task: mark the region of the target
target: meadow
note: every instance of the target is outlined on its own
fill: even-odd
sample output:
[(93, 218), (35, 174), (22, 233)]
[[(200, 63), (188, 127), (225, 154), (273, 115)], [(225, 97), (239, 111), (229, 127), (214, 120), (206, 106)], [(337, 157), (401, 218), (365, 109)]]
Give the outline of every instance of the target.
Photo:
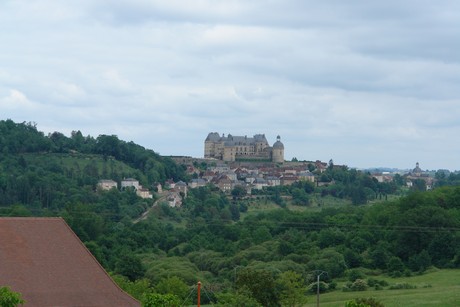
[[(320, 306), (327, 307), (343, 307), (346, 301), (361, 297), (373, 297), (384, 304), (387, 307), (426, 307), (430, 306), (435, 307), (456, 307), (460, 306), (460, 270), (456, 269), (445, 269), (441, 270), (432, 270), (421, 275), (415, 275), (411, 277), (392, 278), (378, 276), (373, 278), (386, 280), (390, 285), (406, 283), (417, 287), (413, 289), (390, 290), (386, 286), (384, 290), (371, 290), (355, 292), (343, 292), (339, 286), (337, 291), (323, 294), (320, 295)], [(316, 295), (310, 295), (306, 307), (311, 306), (316, 306)]]

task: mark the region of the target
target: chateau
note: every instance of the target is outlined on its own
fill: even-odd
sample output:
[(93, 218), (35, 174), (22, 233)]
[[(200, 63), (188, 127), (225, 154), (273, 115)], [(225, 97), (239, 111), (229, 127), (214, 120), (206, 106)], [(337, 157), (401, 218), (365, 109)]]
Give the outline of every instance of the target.
[(229, 162), (241, 160), (268, 160), (275, 163), (284, 163), (284, 145), (280, 140), (280, 136), (277, 137), (277, 141), (271, 147), (269, 144), (264, 134), (257, 134), (252, 137), (242, 136), (235, 136), (222, 134), (222, 137), (216, 132), (210, 132), (205, 140), (204, 158), (213, 158)]

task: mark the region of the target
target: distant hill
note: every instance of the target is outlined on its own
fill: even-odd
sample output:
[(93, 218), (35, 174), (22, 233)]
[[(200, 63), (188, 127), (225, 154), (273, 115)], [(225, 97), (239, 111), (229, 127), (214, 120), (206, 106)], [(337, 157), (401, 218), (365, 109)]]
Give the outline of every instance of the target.
[[(119, 182), (124, 178), (133, 177), (139, 180), (144, 187), (151, 188), (155, 182), (163, 182), (171, 178), (175, 180), (185, 179), (184, 168), (178, 165), (168, 157), (162, 157), (153, 151), (133, 143), (120, 140), (114, 135), (100, 135), (96, 138), (89, 136), (84, 137), (80, 131), (73, 131), (70, 138), (59, 132), (55, 132), (45, 136), (43, 132), (38, 131), (34, 123), (16, 123), (11, 120), (1, 120), (0, 125), (0, 207), (23, 206), (26, 210), (18, 215), (25, 215), (30, 214), (39, 215), (43, 214), (43, 210), (50, 210), (56, 214), (69, 204), (78, 203), (93, 203), (99, 201), (93, 193), (96, 189), (97, 182), (101, 179), (111, 179)], [(138, 211), (142, 212), (145, 208), (134, 209), (130, 206), (127, 214), (134, 217)], [(135, 203), (134, 199), (129, 203)]]
[(14, 154), (38, 153), (43, 154), (49, 153), (72, 154), (72, 157), (82, 157), (82, 155), (92, 155), (86, 158), (92, 158), (97, 155), (106, 159), (114, 159), (124, 163), (142, 172), (150, 182), (162, 182), (171, 178), (177, 180), (183, 178), (185, 174), (183, 167), (178, 166), (173, 160), (168, 157), (163, 157), (159, 155), (152, 150), (145, 148), (132, 142), (120, 141), (116, 135), (100, 135), (96, 138), (89, 136), (83, 136), (80, 130), (72, 131), (71, 136), (68, 137), (59, 132), (54, 132), (46, 136), (36, 128), (36, 124), (30, 122), (16, 123), (11, 120), (2, 120), (0, 123), (0, 150), (3, 155)]

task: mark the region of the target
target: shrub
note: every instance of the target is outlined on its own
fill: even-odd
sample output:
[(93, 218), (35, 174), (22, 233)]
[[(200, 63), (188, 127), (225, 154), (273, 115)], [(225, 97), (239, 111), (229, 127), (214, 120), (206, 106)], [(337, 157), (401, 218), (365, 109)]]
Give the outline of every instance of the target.
[(142, 306), (147, 307), (163, 306), (164, 307), (173, 307), (180, 306), (181, 302), (179, 298), (177, 296), (170, 294), (149, 293), (144, 295), (144, 297), (142, 301)]
[(345, 307), (384, 307), (383, 303), (382, 303), (371, 297), (372, 298), (357, 298), (354, 300), (346, 302)]
[(335, 290), (337, 287), (337, 282), (333, 281), (331, 281), (328, 286), (328, 290)]
[(363, 291), (367, 290), (368, 286), (367, 282), (365, 280), (361, 279), (357, 279), (352, 283), (351, 288), (352, 291)]
[(383, 280), (379, 280), (371, 278), (367, 280), (368, 285), (371, 287), (377, 287), (375, 286), (385, 287), (389, 286), (389, 283), (387, 281)]
[(368, 286), (367, 282), (365, 280), (361, 279), (358, 279), (353, 282), (354, 283), (349, 282), (344, 286), (342, 290), (345, 292), (354, 291), (363, 291), (367, 290)]
[(399, 283), (392, 285), (388, 288), (391, 290), (408, 289), (413, 289), (418, 288), (414, 285), (412, 285), (408, 283)]
[(23, 304), (26, 302), (21, 298), (21, 294), (13, 291), (12, 292), (9, 287), (5, 286), (4, 287), (0, 287), (0, 306), (11, 307), (15, 307)]
[[(329, 285), (326, 283), (322, 281), (320, 281), (319, 285), (319, 289), (320, 293), (323, 293), (328, 291), (329, 289)], [(317, 289), (318, 285), (317, 282), (313, 282), (315, 283), (311, 283), (308, 288), (311, 293), (317, 293)]]
[(358, 279), (364, 279), (365, 277), (365, 275), (362, 270), (358, 269), (351, 269), (350, 271), (349, 269), (347, 276), (348, 274), (348, 280), (351, 282), (353, 282), (357, 280)]

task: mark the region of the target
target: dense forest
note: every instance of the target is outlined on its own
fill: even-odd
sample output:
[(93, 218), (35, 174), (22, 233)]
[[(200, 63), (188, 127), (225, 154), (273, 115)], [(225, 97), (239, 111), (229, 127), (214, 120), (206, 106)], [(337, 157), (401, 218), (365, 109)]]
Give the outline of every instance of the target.
[[(348, 279), (350, 292), (364, 283), (368, 286), (385, 286), (366, 278), (367, 274), (397, 276), (420, 274), (430, 267), (460, 268), (460, 189), (456, 175), (441, 178), (443, 185), (431, 191), (411, 191), (405, 196), (385, 201), (385, 196), (398, 191), (398, 183), (380, 185), (353, 170), (330, 168), (323, 179), (339, 183), (320, 189), (308, 184), (297, 184), (289, 188), (268, 190), (269, 198), (253, 198), (250, 203), (238, 189), (227, 195), (211, 185), (190, 190), (181, 208), (172, 208), (161, 202), (153, 207), (148, 218), (139, 222), (133, 221), (156, 201), (140, 199), (132, 189), (101, 191), (96, 188), (99, 179), (109, 178), (118, 181), (125, 177), (137, 177), (146, 188), (170, 178), (189, 180), (183, 167), (177, 165), (171, 160), (133, 143), (120, 140), (115, 136), (101, 135), (94, 139), (75, 130), (69, 138), (58, 132), (46, 136), (30, 123), (17, 123), (0, 120), (0, 216), (62, 216), (105, 268), (124, 289), (150, 307), (162, 300), (178, 305), (193, 301), (190, 292), (199, 279), (206, 286), (202, 301), (229, 306), (296, 306), (302, 303), (309, 285), (314, 283), (319, 272), (324, 272), (320, 291), (335, 291), (338, 280)], [(351, 203), (321, 208), (311, 206), (314, 192), (321, 197), (349, 198)], [(268, 210), (248, 210), (257, 202), (272, 202), (275, 207)], [(290, 200), (302, 206), (303, 210), (291, 210), (283, 196), (290, 194)], [(368, 205), (369, 198), (375, 201)]]

